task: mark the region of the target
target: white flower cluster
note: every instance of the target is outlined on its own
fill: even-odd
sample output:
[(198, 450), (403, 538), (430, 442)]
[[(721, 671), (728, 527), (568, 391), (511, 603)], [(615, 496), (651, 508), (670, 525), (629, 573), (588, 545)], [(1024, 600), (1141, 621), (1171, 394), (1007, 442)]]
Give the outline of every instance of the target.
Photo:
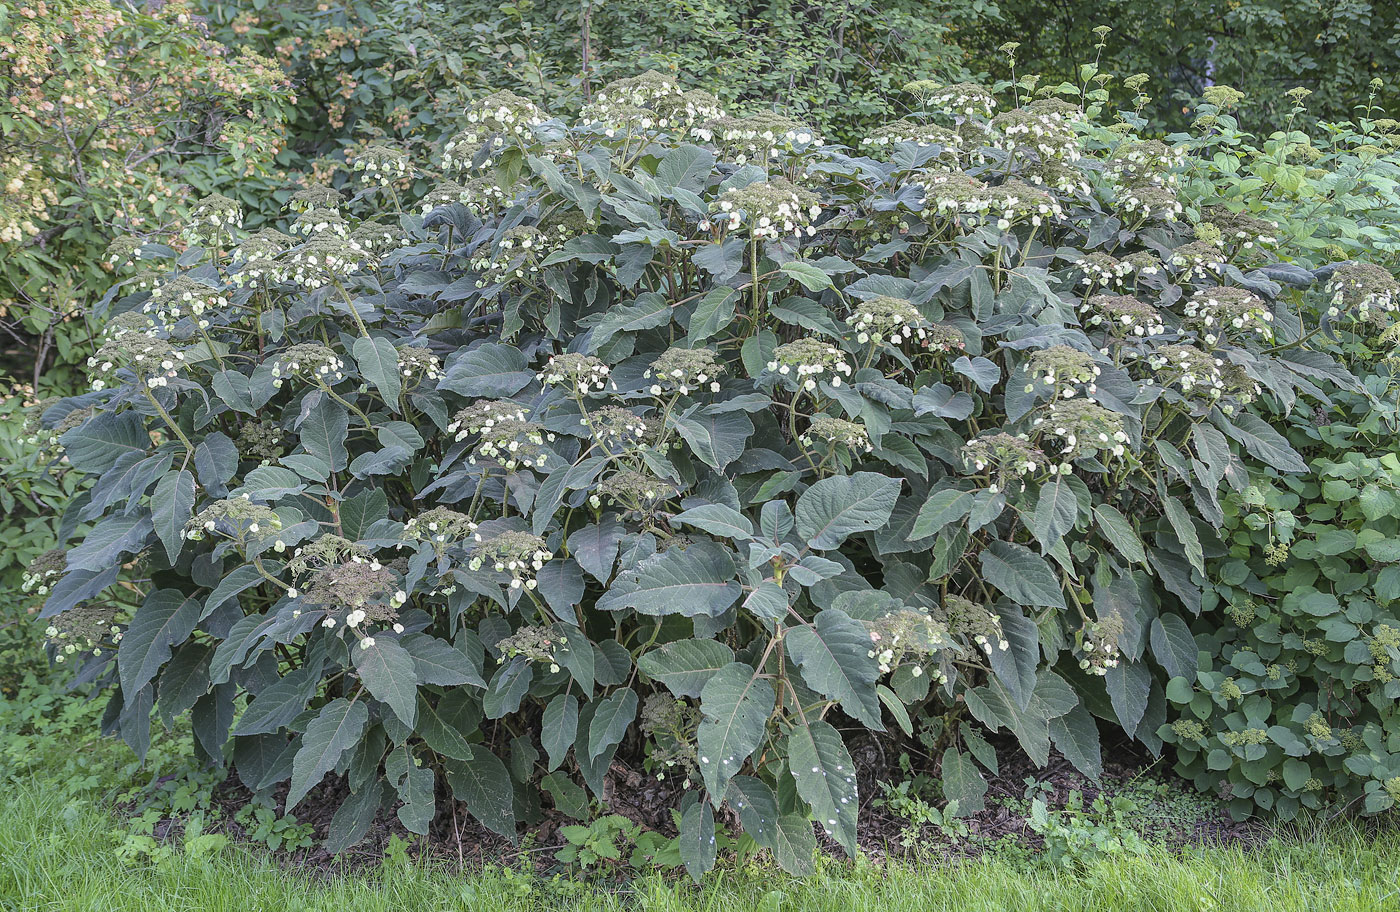
[(274, 387), (281, 388), (285, 379), (299, 375), (331, 386), (344, 379), (345, 362), (329, 347), (316, 343), (302, 343), (290, 347), (279, 355), (271, 370)]
[(601, 392), (610, 387), (615, 390), (617, 386), (609, 377), (612, 368), (596, 357), (575, 353), (565, 354), (551, 356), (544, 369), (537, 374), (537, 378), (543, 385), (572, 385), (581, 393)]
[(212, 243), (233, 240), (242, 228), (244, 216), (242, 206), (234, 200), (221, 194), (216, 193), (206, 197), (197, 202), (191, 211), (187, 234), (191, 239)]
[(817, 389), (819, 380), (828, 378), (831, 387), (840, 387), (843, 377), (850, 377), (853, 371), (844, 353), (834, 345), (814, 337), (808, 337), (778, 346), (775, 350), (773, 359), (767, 365), (768, 370), (794, 382), (797, 389), (810, 392)]
[(142, 311), (153, 316), (163, 330), (170, 331), (181, 318), (189, 315), (200, 328), (208, 328), (210, 323), (205, 314), (228, 307), (229, 301), (222, 291), (208, 286), (185, 275), (181, 275), (154, 287), (148, 300), (143, 306)]
[(1188, 276), (1203, 278), (1211, 274), (1223, 273), (1227, 258), (1224, 252), (1213, 243), (1197, 240), (1184, 245), (1173, 251), (1168, 261), (1174, 267), (1186, 270)]
[(1159, 335), (1166, 331), (1160, 314), (1156, 309), (1129, 295), (1118, 295), (1100, 294), (1091, 297), (1079, 307), (1085, 327), (1103, 327), (1118, 336), (1129, 335), (1139, 337)]
[(512, 418), (493, 421), (479, 431), (480, 439), (468, 463), (475, 465), (479, 457), (494, 461), (510, 472), (522, 466), (528, 468), (543, 468), (548, 460), (549, 451), (545, 446), (546, 440), (552, 442), (556, 436), (535, 423)]
[(478, 288), (515, 279), (524, 279), (539, 272), (538, 262), (549, 252), (543, 248), (547, 237), (535, 226), (517, 226), (502, 233), (494, 249), (474, 257), (471, 261), (471, 268), (481, 273), (475, 284)]
[(1063, 210), (1059, 203), (1051, 194), (1013, 178), (989, 189), (989, 213), (997, 218), (997, 228), (1004, 231), (1010, 228), (1013, 223), (1027, 218), (1033, 226), (1040, 226), (1046, 218), (1058, 219), (1063, 217)]
[(1079, 161), (1082, 155), (1075, 132), (1067, 121), (1066, 112), (1059, 105), (1078, 114), (1078, 109), (1060, 102), (1053, 107), (1038, 102), (1039, 107), (1012, 110), (996, 116), (991, 123), (990, 145), (1016, 155), (1030, 150), (1041, 160), (1056, 160), (1071, 163)]
[(958, 118), (990, 118), (998, 104), (995, 97), (983, 87), (969, 83), (961, 83), (935, 88), (923, 82), (907, 84), (904, 89), (918, 96), (926, 110), (933, 112), (943, 111)]
[(1371, 263), (1347, 262), (1338, 267), (1328, 281), (1325, 290), (1330, 299), (1328, 314), (1335, 319), (1344, 311), (1354, 311), (1357, 319), (1364, 321), (1372, 319), (1375, 314), (1389, 314), (1400, 310), (1400, 283), (1383, 267)]
[(806, 432), (799, 436), (799, 442), (806, 447), (812, 447), (817, 441), (844, 446), (850, 450), (868, 453), (873, 452), (874, 446), (865, 427), (859, 423), (833, 417), (823, 413), (814, 416)]
[(1106, 253), (1094, 252), (1082, 256), (1073, 262), (1073, 267), (1083, 273), (1079, 283), (1093, 288), (1100, 287), (1123, 287), (1125, 278), (1134, 274), (1133, 265), (1125, 260), (1120, 260)]
[(538, 586), (535, 576), (554, 555), (546, 546), (542, 539), (524, 532), (504, 532), (487, 539), (478, 532), (472, 535), (476, 544), (469, 566), (471, 570), (478, 571), (484, 566), (489, 566), (497, 572), (510, 573), (512, 578), (509, 584), (512, 589), (522, 588), (533, 590)]
[(275, 284), (286, 280), (287, 270), (281, 259), (285, 252), (296, 243), (294, 239), (274, 229), (264, 228), (242, 241), (238, 248), (236, 259), (239, 268), (230, 277), (230, 282), (239, 287), (265, 280)]
[(308, 290), (313, 290), (349, 277), (359, 271), (362, 254), (348, 243), (334, 236), (315, 237), (309, 242), (291, 251), (287, 257), (287, 278)]
[(1107, 453), (1115, 457), (1123, 457), (1130, 438), (1124, 430), (1121, 417), (1105, 408), (1085, 399), (1058, 400), (1032, 422), (1041, 433), (1062, 442), (1060, 474), (1068, 474), (1072, 469), (1071, 460), (1094, 457)]
[(993, 191), (981, 181), (962, 172), (930, 173), (914, 183), (922, 193), (918, 204), (926, 217), (932, 215), (953, 215), (962, 214), (979, 215), (988, 211), (993, 203)]
[[(951, 130), (936, 125), (920, 123), (906, 119), (902, 119), (881, 126), (861, 140), (861, 145), (881, 147), (903, 143), (910, 143), (922, 146), (938, 145), (944, 148), (951, 165), (955, 166), (957, 162), (957, 153), (962, 144), (962, 138)], [(945, 160), (941, 155), (939, 162)]]
[(527, 412), (517, 404), (509, 400), (480, 400), (458, 412), (446, 428), (448, 432), (456, 435), (455, 440), (459, 442), (474, 434), (487, 432), (504, 422), (523, 423), (527, 421)]
[(1267, 341), (1273, 338), (1272, 324), (1274, 317), (1261, 297), (1245, 289), (1234, 287), (1213, 287), (1196, 292), (1184, 304), (1184, 313), (1187, 320), (1199, 333), (1202, 341), (1209, 346), (1216, 345), (1231, 329), (1253, 334)]
[(502, 91), (488, 95), (467, 112), (466, 119), (471, 126), (464, 132), (468, 142), (477, 142), (489, 134), (508, 134), (516, 136), (524, 136), (530, 133), (533, 127), (544, 123), (547, 119), (545, 113), (532, 102), (525, 98), (509, 91)]
[(801, 122), (773, 113), (760, 113), (745, 117), (715, 119), (693, 129), (691, 134), (704, 142), (718, 142), (737, 164), (745, 164), (751, 161), (765, 164), (822, 147), (823, 141), (815, 131)]
[(688, 395), (693, 391), (707, 388), (712, 393), (719, 393), (720, 385), (718, 379), (724, 368), (713, 351), (705, 348), (692, 349), (673, 347), (662, 353), (643, 374), (643, 378), (654, 380), (649, 390), (652, 396), (659, 396), (668, 391), (674, 391), (682, 395)]
[(1119, 190), (1115, 204), (1124, 215), (1136, 215), (1143, 220), (1154, 219), (1169, 222), (1175, 221), (1183, 211), (1183, 206), (1174, 192), (1167, 187), (1150, 185)]
[(1176, 172), (1184, 166), (1186, 156), (1184, 146), (1170, 147), (1158, 140), (1143, 141), (1125, 141), (1106, 162), (1105, 175), (1117, 183), (1141, 186), (1148, 185), (1174, 184), (1177, 180)]
[(775, 239), (784, 234), (798, 237), (816, 235), (815, 223), (822, 211), (815, 194), (798, 187), (785, 180), (778, 180), (759, 182), (740, 188), (731, 188), (720, 195), (711, 208), (716, 211), (715, 220), (721, 227), (734, 231), (746, 225), (754, 237), (761, 239)]
[(906, 299), (883, 296), (859, 302), (850, 316), (845, 321), (857, 331), (857, 341), (863, 344), (870, 342), (878, 344), (888, 341), (892, 343), (914, 339), (925, 341), (928, 336), (928, 322), (917, 308)]
[(1225, 384), (1222, 369), (1224, 361), (1190, 345), (1179, 344), (1163, 346), (1148, 355), (1147, 362), (1152, 369), (1162, 374), (1161, 380), (1165, 385), (1176, 383), (1184, 394), (1203, 393), (1211, 400), (1219, 399), (1224, 393)]
[(291, 225), (289, 230), (294, 234), (306, 238), (323, 234), (329, 234), (342, 238), (349, 237), (350, 226), (338, 210), (315, 207), (301, 212)]
[[(1057, 345), (1033, 352), (1027, 360), (1025, 371), (1053, 390), (1056, 398), (1070, 399), (1076, 396), (1082, 387), (1086, 395), (1091, 399), (1097, 391), (1097, 380), (1102, 370), (1089, 354), (1065, 345)], [(1028, 393), (1035, 389), (1031, 383), (1025, 388)]]
[(435, 382), (443, 377), (440, 359), (427, 348), (411, 346), (400, 346), (397, 350), (399, 372), (407, 381), (428, 382)]
[(95, 377), (91, 383), (93, 391), (100, 391), (108, 387), (118, 368), (130, 369), (147, 389), (166, 387), (185, 365), (185, 352), (176, 350), (167, 340), (131, 333), (103, 344), (86, 363)]
[(387, 187), (409, 175), (411, 170), (410, 158), (404, 150), (385, 144), (373, 144), (352, 158), (352, 171), (362, 175), (367, 182), (383, 187)]

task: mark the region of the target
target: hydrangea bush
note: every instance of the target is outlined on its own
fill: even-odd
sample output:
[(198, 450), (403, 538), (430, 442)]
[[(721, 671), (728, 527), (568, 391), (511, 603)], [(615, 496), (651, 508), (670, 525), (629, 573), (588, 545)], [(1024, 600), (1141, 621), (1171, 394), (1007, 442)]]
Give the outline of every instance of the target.
[[(341, 777), (330, 847), (354, 845), (382, 809), (423, 833), (449, 795), (491, 830), (511, 838), (545, 809), (586, 817), (589, 795), (607, 804), (618, 764), (666, 782), (678, 810), (680, 857), (695, 876), (714, 864), (717, 826), (743, 833), (794, 872), (810, 868), (817, 827), (854, 852), (861, 795), (850, 738), (911, 731), (920, 715), (959, 712), (964, 722), (942, 756), (944, 793), (966, 811), (981, 806), (987, 731), (1009, 730), (1038, 765), (1056, 748), (1090, 776), (1100, 773), (1099, 727), (1109, 724), (1160, 750), (1170, 705), (1214, 673), (1203, 619), (1223, 580), (1248, 578), (1223, 553), (1267, 475), (1285, 489), (1310, 468), (1276, 423), (1369, 390), (1326, 350), (1361, 292), (1337, 269), (1326, 292), (1310, 271), (1278, 262), (1276, 226), (1226, 200), (1187, 195), (1191, 156), (1058, 100), (998, 100), (979, 86), (910, 86), (926, 108), (854, 152), (787, 118), (727, 116), (716, 100), (652, 72), (608, 87), (579, 119), (567, 122), (508, 92), (490, 96), (434, 163), (375, 157), (438, 185), (419, 207), (364, 167), (354, 199), (314, 186), (294, 194), (288, 232), (244, 233), (224, 200), (209, 200), (187, 251), (131, 246), (90, 391), (46, 411), (66, 459), (95, 480), (65, 518), (93, 529), (42, 567), (52, 654), (113, 691), (105, 725), (144, 753), (153, 721), (190, 713), (199, 750), (261, 795), (280, 788), (290, 811), (331, 774)], [(1379, 601), (1328, 636), (1365, 642), (1370, 673), (1349, 696), (1374, 706), (1342, 748), (1240, 736), (1245, 762), (1287, 755), (1336, 770), (1315, 789), (1286, 770), (1283, 788), (1338, 804), (1395, 776), (1394, 675), (1400, 664)], [(1192, 700), (1201, 727), (1238, 729), (1235, 707)], [(107, 594), (121, 581), (146, 593), (129, 617)], [(1249, 697), (1243, 719), (1269, 719), (1286, 710)], [(1312, 705), (1339, 729), (1336, 706)], [(1366, 320), (1389, 311), (1374, 296)]]

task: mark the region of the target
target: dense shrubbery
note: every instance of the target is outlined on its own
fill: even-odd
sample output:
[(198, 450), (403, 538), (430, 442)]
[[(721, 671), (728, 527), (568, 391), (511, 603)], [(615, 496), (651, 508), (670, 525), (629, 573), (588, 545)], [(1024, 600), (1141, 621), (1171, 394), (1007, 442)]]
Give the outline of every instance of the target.
[(277, 64), (247, 51), (235, 52), (209, 40), (193, 21), (189, 4), (170, 2), (152, 10), (104, 0), (62, 0), (56, 3), (0, 3), (0, 177), (0, 314), (8, 331), (36, 335), (33, 381), (37, 383), (45, 365), (82, 360), (84, 343), (99, 327), (86, 326), (89, 302), (111, 281), (104, 251), (114, 232), (133, 232), (145, 236), (165, 230), (179, 206), (184, 186), (208, 180), (232, 181), (266, 167), (275, 153), (291, 97)]
[[(190, 711), (199, 748), (260, 794), (289, 779), (288, 810), (333, 769), (349, 783), (331, 843), (351, 845), (383, 805), (423, 832), (447, 790), (503, 835), (539, 815), (541, 787), (560, 812), (586, 818), (615, 758), (675, 783), (682, 859), (696, 873), (712, 863), (720, 807), (791, 870), (803, 870), (814, 847), (811, 818), (850, 850), (860, 801), (841, 729), (910, 728), (911, 717), (966, 706), (969, 716), (941, 758), (945, 795), (969, 810), (982, 801), (982, 727), (1010, 730), (1037, 763), (1055, 746), (1091, 775), (1100, 767), (1097, 717), (1157, 747), (1166, 736), (1198, 780), (1275, 809), (1394, 801), (1400, 652), (1391, 637), (1395, 508), (1387, 460), (1311, 469), (1299, 452), (1353, 445), (1314, 413), (1349, 409), (1373, 424), (1395, 414), (1384, 333), (1360, 383), (1326, 349), (1374, 337), (1396, 305), (1388, 273), (1348, 265), (1328, 272), (1336, 298), (1307, 269), (1275, 262), (1312, 216), (1276, 224), (1257, 217), (1275, 186), (1240, 181), (1214, 147), (1234, 121), (1215, 110), (1202, 137), (1172, 148), (1048, 98), (998, 113), (988, 92), (974, 86), (911, 85), (925, 112), (875, 131), (870, 158), (824, 147), (813, 128), (777, 116), (724, 117), (714, 98), (653, 74), (608, 87), (573, 125), (507, 93), (482, 100), (433, 166), (381, 145), (357, 158), (357, 196), (311, 186), (292, 195), (288, 231), (242, 232), (237, 203), (215, 196), (196, 207), (184, 252), (134, 243), (88, 392), (45, 411), (68, 462), (96, 479), (64, 521), (97, 523), (79, 543), (36, 564), (55, 658), (81, 663), (80, 678), (115, 687), (106, 722), (141, 753), (152, 721)], [(1355, 160), (1393, 168), (1389, 142), (1368, 124), (1337, 145)], [(127, 577), (147, 593), (132, 617), (103, 593)], [(438, 184), (411, 205), (395, 186), (422, 175)], [(1299, 492), (1313, 501), (1291, 526), (1282, 518)], [(1338, 482), (1357, 486), (1365, 531)], [(1287, 415), (1313, 439), (1273, 430)], [(1168, 724), (1169, 703), (1191, 714)]]

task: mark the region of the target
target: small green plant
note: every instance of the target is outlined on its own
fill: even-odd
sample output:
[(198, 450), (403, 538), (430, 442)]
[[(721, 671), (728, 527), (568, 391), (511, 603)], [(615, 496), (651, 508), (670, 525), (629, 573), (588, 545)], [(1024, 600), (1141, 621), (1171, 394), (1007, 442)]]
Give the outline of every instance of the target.
[(967, 824), (959, 819), (959, 804), (956, 799), (950, 800), (941, 810), (923, 797), (917, 783), (907, 779), (897, 783), (879, 782), (883, 797), (874, 799), (872, 803), (876, 808), (884, 808), (907, 823), (901, 832), (900, 843), (904, 848), (911, 848), (919, 843), (924, 827), (933, 826), (948, 835), (963, 836), (967, 833)]
[(1071, 791), (1062, 809), (1051, 809), (1038, 783), (1026, 790), (1031, 809), (1026, 824), (1043, 839), (1046, 858), (1050, 864), (1065, 867), (1079, 867), (1107, 858), (1122, 856), (1139, 856), (1148, 854), (1150, 847), (1134, 827), (1133, 818), (1140, 808), (1130, 799), (1121, 795), (1106, 798), (1101, 794), (1086, 805), (1082, 793), (1076, 790)]
[(556, 859), (565, 864), (576, 865), (584, 871), (589, 871), (597, 867), (621, 862), (623, 851), (636, 842), (641, 827), (621, 815), (610, 814), (598, 818), (587, 825), (566, 825), (559, 830), (566, 843), (556, 854)]
[(281, 850), (291, 851), (312, 846), (314, 842), (312, 837), (313, 827), (309, 824), (300, 824), (294, 815), (279, 816), (274, 808), (250, 803), (240, 808), (235, 815), (235, 821), (243, 826), (248, 838), (274, 852)]

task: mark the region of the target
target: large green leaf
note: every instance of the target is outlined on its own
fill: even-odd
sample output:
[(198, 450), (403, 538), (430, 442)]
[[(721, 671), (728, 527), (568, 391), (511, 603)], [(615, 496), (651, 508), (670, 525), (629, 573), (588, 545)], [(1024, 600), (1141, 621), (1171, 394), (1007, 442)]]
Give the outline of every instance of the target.
[(741, 456), (754, 429), (751, 419), (741, 411), (726, 411), (710, 414), (702, 411), (690, 416), (674, 419), (677, 430), (696, 456), (713, 468), (722, 470)]
[(714, 867), (717, 856), (713, 808), (706, 799), (694, 803), (682, 816), (678, 837), (679, 853), (688, 873), (697, 884), (701, 882), (703, 875)]
[(1193, 681), (1197, 670), (1198, 649), (1195, 639), (1183, 619), (1177, 614), (1165, 614), (1153, 620), (1150, 630), (1150, 642), (1153, 654), (1171, 677), (1184, 677)]
[(978, 813), (985, 808), (985, 798), (988, 788), (986, 781), (970, 757), (960, 752), (954, 747), (949, 747), (943, 752), (941, 766), (943, 792), (946, 799), (957, 802), (957, 816), (963, 816)]
[(305, 710), (319, 683), (318, 679), (312, 676), (309, 669), (302, 668), (293, 670), (260, 692), (244, 711), (235, 730), (235, 735), (242, 736), (275, 732), (287, 725)]
[(1100, 779), (1103, 769), (1097, 724), (1088, 710), (1082, 704), (1076, 706), (1067, 713), (1056, 717), (1050, 721), (1050, 735), (1056, 747), (1083, 774), (1094, 780)]
[(1198, 573), (1205, 574), (1204, 552), (1196, 528), (1185, 506), (1178, 499), (1168, 496), (1162, 500), (1165, 514), (1183, 547), (1183, 552), (1191, 565)]
[(362, 376), (376, 387), (390, 409), (395, 412), (399, 411), (398, 401), (402, 390), (402, 385), (397, 352), (394, 345), (387, 339), (380, 337), (373, 338), (362, 336), (355, 340), (352, 351)]
[(762, 742), (767, 721), (777, 701), (772, 686), (747, 664), (734, 662), (718, 670), (705, 685), (700, 696), (700, 707), (704, 717), (697, 731), (697, 751), (701, 773), (710, 795), (724, 795), (728, 783)]
[(172, 648), (189, 638), (202, 613), (202, 603), (174, 589), (159, 589), (150, 593), (135, 613), (118, 646), (117, 653), (118, 678), (128, 707), (141, 689), (153, 679), (161, 667), (170, 659)]
[(777, 821), (771, 847), (775, 859), (783, 870), (796, 876), (808, 876), (815, 870), (814, 857), (817, 845), (810, 819), (804, 815), (795, 813), (781, 816)]
[(513, 841), (515, 837), (514, 791), (509, 773), (504, 763), (488, 749), (479, 745), (472, 745), (471, 760), (450, 760), (444, 763), (447, 780), (455, 797), (466, 805), (469, 812), (491, 830)]
[(1146, 564), (1146, 555), (1140, 538), (1127, 518), (1112, 505), (1104, 503), (1095, 506), (1094, 513), (1100, 530), (1117, 551), (1131, 563)]
[(544, 711), (541, 724), (541, 742), (548, 756), (550, 772), (557, 769), (576, 740), (579, 717), (578, 700), (569, 694), (558, 694), (549, 702)]
[(412, 728), (417, 720), (417, 687), (419, 683), (413, 657), (397, 640), (380, 635), (371, 646), (352, 645), (356, 669), (362, 681), (375, 698), (387, 704), (404, 724)]
[(800, 796), (811, 808), (813, 818), (853, 856), (856, 850), (856, 833), (859, 804), (855, 767), (839, 733), (829, 724), (821, 720), (809, 719), (793, 726), (788, 738), (788, 755), (790, 768)]
[(995, 541), (981, 553), (981, 566), (986, 580), (1017, 603), (1025, 606), (1065, 608), (1065, 601), (1056, 574), (1047, 561), (1023, 546), (1003, 541)]
[(797, 627), (786, 633), (785, 642), (789, 656), (801, 667), (803, 679), (815, 690), (831, 699), (839, 701), (845, 711), (871, 729), (883, 731), (879, 701), (875, 688), (879, 672), (878, 664), (871, 654), (871, 638), (865, 627), (836, 607), (818, 612), (813, 627)]
[(348, 414), (344, 407), (323, 395), (309, 410), (299, 430), (300, 439), (307, 452), (322, 459), (334, 472), (343, 471), (348, 465), (348, 455), (345, 444), (348, 433)]
[(619, 689), (597, 703), (589, 728), (588, 757), (593, 760), (621, 742), (636, 716), (639, 702), (636, 691), (629, 689)]
[(66, 461), (77, 470), (92, 475), (100, 475), (106, 472), (126, 453), (144, 453), (151, 445), (151, 438), (137, 412), (129, 411), (105, 412), (95, 415), (88, 421), (64, 433), (60, 439)]
[(908, 537), (909, 542), (913, 542), (932, 536), (948, 525), (965, 518), (972, 508), (976, 492), (949, 488), (942, 488), (931, 493), (919, 511)]
[(660, 681), (677, 696), (698, 698), (706, 684), (718, 670), (734, 661), (734, 651), (728, 646), (715, 640), (685, 639), (667, 643), (641, 656), (637, 662), (638, 668), (653, 679)]
[(337, 765), (342, 755), (356, 745), (362, 736), (368, 720), (368, 709), (364, 702), (352, 702), (342, 697), (328, 702), (308, 725), (293, 761), (291, 783), (285, 806), (289, 812), (299, 804), (309, 790)]
[(1078, 499), (1067, 476), (1056, 476), (1055, 480), (1042, 484), (1030, 527), (1043, 550), (1049, 551), (1074, 527), (1078, 514)]
[(446, 686), (468, 685), (485, 688), (486, 684), (479, 670), (465, 653), (443, 640), (424, 634), (412, 634), (401, 638), (400, 643), (411, 657), (419, 683)]
[(678, 514), (671, 519), (671, 523), (693, 526), (718, 537), (745, 540), (752, 538), (754, 530), (751, 522), (736, 510), (724, 504), (703, 504)]
[(169, 562), (173, 565), (181, 552), (184, 542), (184, 528), (192, 514), (195, 501), (195, 477), (187, 470), (178, 470), (167, 473), (157, 483), (151, 497), (152, 520), (156, 534), (163, 546)]
[(859, 472), (852, 475), (835, 476), (818, 480), (799, 497), (795, 510), (796, 532), (814, 548), (825, 550), (836, 548), (851, 534), (880, 528), (890, 519), (903, 480), (869, 472)]
[(603, 611), (634, 610), (642, 614), (654, 616), (677, 614), (689, 617), (719, 615), (738, 599), (743, 589), (735, 578), (735, 566), (731, 553), (716, 542), (699, 540), (683, 547), (674, 547), (641, 561), (633, 568), (619, 573), (612, 586), (598, 601), (597, 608)]
[(505, 398), (513, 395), (531, 383), (536, 376), (528, 369), (524, 354), (517, 347), (494, 343), (486, 343), (463, 354), (455, 360), (449, 361), (443, 378), (437, 388), (469, 397), (488, 397)]

